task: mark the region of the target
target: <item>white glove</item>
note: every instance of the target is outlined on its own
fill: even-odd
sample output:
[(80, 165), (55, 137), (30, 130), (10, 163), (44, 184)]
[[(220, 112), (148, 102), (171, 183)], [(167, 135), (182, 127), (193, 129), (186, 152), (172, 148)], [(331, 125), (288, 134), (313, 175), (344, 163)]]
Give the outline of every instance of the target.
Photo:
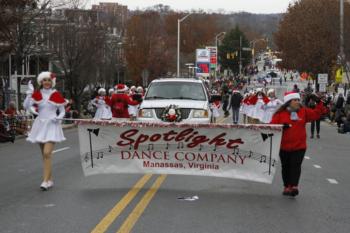
[(27, 96), (30, 95), (32, 95), (34, 91), (34, 87), (31, 81), (31, 79), (28, 83), (28, 90), (26, 92)]
[(34, 107), (33, 106), (28, 109), (30, 113), (34, 115), (38, 115), (38, 113)]
[(54, 118), (52, 118), (51, 121), (56, 124), (59, 123), (61, 123), (61, 120), (63, 119), (56, 117)]

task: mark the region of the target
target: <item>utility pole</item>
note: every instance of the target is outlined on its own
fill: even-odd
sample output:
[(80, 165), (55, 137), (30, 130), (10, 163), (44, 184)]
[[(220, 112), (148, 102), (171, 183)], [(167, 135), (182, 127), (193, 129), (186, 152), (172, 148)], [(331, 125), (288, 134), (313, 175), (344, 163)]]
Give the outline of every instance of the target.
[[(339, 61), (340, 59), (340, 64), (344, 67), (344, 71), (347, 78), (348, 83), (350, 83), (349, 73), (348, 73), (349, 71), (345, 54), (344, 49), (344, 0), (340, 0), (340, 53), (338, 57)], [(345, 87), (345, 91), (346, 93), (346, 89)]]
[(240, 36), (240, 51), (239, 66), (239, 73), (241, 77), (242, 71), (242, 36)]
[(178, 19), (178, 23), (177, 27), (178, 25), (177, 46), (177, 77), (180, 77), (180, 23), (186, 19), (186, 18), (192, 14), (193, 13), (190, 13), (188, 14), (182, 18), (180, 19)]

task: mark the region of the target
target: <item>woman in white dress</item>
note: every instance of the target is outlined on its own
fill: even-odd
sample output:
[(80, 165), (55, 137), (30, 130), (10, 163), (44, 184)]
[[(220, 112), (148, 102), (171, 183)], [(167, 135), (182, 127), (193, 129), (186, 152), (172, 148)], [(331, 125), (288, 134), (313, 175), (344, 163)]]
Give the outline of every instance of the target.
[(100, 94), (95, 98), (93, 102), (94, 106), (96, 106), (97, 109), (94, 118), (94, 120), (108, 120), (112, 119), (112, 115), (111, 108), (109, 105), (110, 103), (110, 99), (107, 95), (106, 97), (106, 91), (103, 87), (98, 90), (98, 94)]
[(266, 104), (264, 106), (264, 114), (262, 120), (262, 122), (268, 124), (271, 122), (272, 118), (273, 115), (280, 106), (283, 105), (283, 102), (277, 98), (276, 99), (275, 90), (273, 89), (269, 89), (267, 93), (268, 97), (270, 101)]
[(35, 91), (33, 85), (29, 82), (28, 87), (27, 96), (23, 104), (26, 109), (36, 114), (37, 116), (27, 137), (27, 141), (39, 144), (42, 154), (44, 164), (43, 173), (43, 181), (40, 187), (44, 192), (53, 186), (51, 158), (55, 143), (65, 141), (61, 124), (61, 121), (65, 115), (65, 109), (66, 101), (58, 91), (54, 89), (56, 81), (56, 78), (54, 74), (50, 72), (43, 72), (38, 75), (37, 80), (40, 89)]

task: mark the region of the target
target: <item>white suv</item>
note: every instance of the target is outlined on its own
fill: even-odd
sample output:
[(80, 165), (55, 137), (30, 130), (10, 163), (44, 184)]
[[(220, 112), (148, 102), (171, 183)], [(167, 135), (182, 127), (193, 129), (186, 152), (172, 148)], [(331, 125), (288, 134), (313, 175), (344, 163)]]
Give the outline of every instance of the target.
[(166, 122), (164, 116), (170, 105), (175, 105), (179, 108), (177, 110), (181, 115), (181, 119), (180, 123), (210, 123), (211, 115), (208, 90), (202, 80), (179, 78), (172, 78), (170, 79), (158, 79), (151, 82), (146, 93), (143, 101), (140, 106), (137, 120), (147, 122)]

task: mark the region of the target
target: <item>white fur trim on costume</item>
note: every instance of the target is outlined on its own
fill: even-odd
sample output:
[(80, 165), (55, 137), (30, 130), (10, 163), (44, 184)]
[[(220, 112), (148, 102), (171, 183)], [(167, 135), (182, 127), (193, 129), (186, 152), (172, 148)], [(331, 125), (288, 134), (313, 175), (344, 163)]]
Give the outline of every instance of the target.
[(52, 78), (52, 72), (47, 71), (43, 71), (45, 72), (42, 72), (38, 75), (37, 80), (38, 85), (40, 86), (43, 79), (48, 78), (50, 78), (52, 81), (52, 88), (54, 88), (56, 84), (56, 78)]
[(291, 100), (294, 99), (299, 99), (300, 101), (300, 94), (298, 93), (291, 93), (284, 96), (284, 103), (286, 103)]
[(275, 93), (275, 90), (273, 89), (269, 89), (267, 93), (267, 95), (272, 94), (270, 93)]
[(102, 93), (102, 92), (106, 93), (106, 89), (105, 88), (101, 88), (98, 90), (98, 94)]

